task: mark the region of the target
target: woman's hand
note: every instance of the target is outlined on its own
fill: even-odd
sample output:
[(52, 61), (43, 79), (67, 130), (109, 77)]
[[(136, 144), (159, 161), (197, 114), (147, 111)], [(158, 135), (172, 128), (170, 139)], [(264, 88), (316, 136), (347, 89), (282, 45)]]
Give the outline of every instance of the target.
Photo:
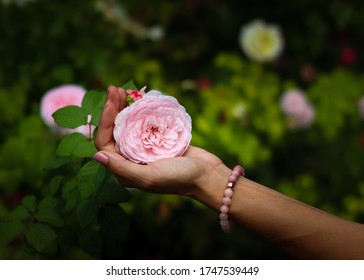
[(202, 149), (192, 146), (190, 146), (182, 157), (177, 157), (159, 160), (147, 165), (136, 164), (126, 159), (117, 152), (115, 148), (115, 142), (113, 137), (114, 121), (117, 115), (125, 106), (126, 91), (123, 89), (110, 86), (108, 90), (106, 102), (101, 116), (95, 143), (99, 152), (95, 154), (94, 159), (107, 166), (118, 179), (120, 183), (128, 187), (134, 187), (146, 191), (156, 193), (167, 193), (176, 194), (194, 197), (197, 200), (204, 201), (203, 197), (208, 190), (204, 190), (211, 185), (216, 185), (217, 180), (226, 180), (230, 171), (216, 156)]

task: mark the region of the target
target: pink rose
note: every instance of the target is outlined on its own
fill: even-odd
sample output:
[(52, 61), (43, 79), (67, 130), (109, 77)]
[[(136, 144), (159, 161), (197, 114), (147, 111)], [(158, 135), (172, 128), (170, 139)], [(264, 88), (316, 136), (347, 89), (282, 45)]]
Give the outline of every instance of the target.
[(150, 163), (160, 159), (181, 156), (187, 149), (191, 140), (192, 121), (184, 107), (180, 105), (174, 97), (162, 95), (159, 91), (152, 90), (147, 93), (143, 97), (121, 111), (117, 116), (115, 120), (114, 136), (118, 152), (126, 158), (136, 163)]
[(291, 118), (291, 126), (295, 128), (302, 128), (307, 127), (312, 124), (315, 118), (315, 112), (313, 108), (309, 102), (306, 98), (304, 93), (299, 90), (290, 90), (292, 91), (285, 92), (282, 97), (281, 102), (281, 107), (284, 112)]
[[(53, 119), (52, 114), (59, 109), (66, 106), (73, 105), (77, 106), (81, 106), (83, 98), (86, 92), (85, 88), (75, 85), (63, 85), (58, 87), (57, 87), (50, 90), (45, 93), (41, 101), (40, 108), (40, 113), (43, 120), (48, 126), (57, 131), (63, 134), (67, 134), (75, 132), (79, 132), (83, 134), (89, 138), (91, 138), (89, 125), (80, 126), (74, 129), (63, 128), (57, 125)], [(92, 134), (95, 128), (93, 125), (91, 128), (91, 132)]]
[(140, 90), (141, 91), (129, 89), (127, 90), (126, 91), (127, 96), (129, 96), (135, 101), (141, 99), (145, 94), (145, 92), (146, 86), (144, 87)]

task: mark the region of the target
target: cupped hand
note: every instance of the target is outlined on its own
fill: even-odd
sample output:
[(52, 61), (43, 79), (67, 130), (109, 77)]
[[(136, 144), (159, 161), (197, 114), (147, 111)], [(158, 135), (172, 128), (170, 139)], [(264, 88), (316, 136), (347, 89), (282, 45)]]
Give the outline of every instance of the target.
[(201, 191), (200, 187), (212, 184), (217, 177), (226, 178), (226, 174), (229, 173), (228, 169), (218, 157), (198, 147), (190, 146), (183, 156), (158, 160), (147, 165), (133, 163), (122, 156), (116, 151), (115, 145), (115, 141), (113, 137), (114, 121), (117, 115), (125, 106), (126, 93), (124, 89), (111, 86), (109, 86), (106, 100), (100, 121), (95, 142), (97, 148), (99, 152), (95, 154), (94, 159), (108, 167), (117, 178), (122, 185), (129, 187), (134, 187), (146, 191), (156, 193), (166, 193), (184, 195), (193, 197), (197, 197)]

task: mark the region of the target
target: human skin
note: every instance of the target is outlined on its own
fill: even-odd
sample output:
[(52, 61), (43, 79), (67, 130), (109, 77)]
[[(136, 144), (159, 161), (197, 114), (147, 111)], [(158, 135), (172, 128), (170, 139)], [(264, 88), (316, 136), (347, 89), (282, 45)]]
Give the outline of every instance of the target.
[[(241, 176), (234, 187), (234, 193), (228, 215), (235, 221), (286, 251), (296, 258), (305, 259), (364, 259), (364, 225), (345, 220), (286, 196), (274, 190)], [(177, 157), (159, 160), (147, 165), (136, 164), (123, 158), (115, 149), (115, 144), (112, 134), (114, 126), (114, 120), (118, 112), (124, 108), (126, 94), (123, 89), (110, 86), (108, 90), (106, 102), (100, 121), (95, 143), (99, 151), (93, 158), (108, 167), (123, 185), (140, 189), (149, 192), (163, 194), (175, 194), (189, 197), (199, 201), (219, 213), (222, 203), (223, 193), (232, 170), (225, 165), (218, 157), (198, 147), (190, 146), (182, 157)]]

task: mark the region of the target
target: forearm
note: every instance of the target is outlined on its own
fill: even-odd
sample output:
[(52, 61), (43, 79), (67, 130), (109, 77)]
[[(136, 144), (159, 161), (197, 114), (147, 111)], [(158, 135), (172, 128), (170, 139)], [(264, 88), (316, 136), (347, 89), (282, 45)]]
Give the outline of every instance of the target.
[[(313, 259), (319, 258), (324, 259), (336, 259), (359, 258), (364, 259), (364, 225), (353, 223), (342, 219), (288, 197), (280, 193), (245, 178), (241, 177), (235, 186), (232, 201), (229, 212), (229, 216), (238, 223), (255, 232), (298, 258)], [(226, 187), (226, 181), (231, 171), (221, 168), (213, 177), (210, 184), (200, 188), (203, 190), (197, 199), (211, 208), (217, 211), (220, 209), (223, 192)]]

